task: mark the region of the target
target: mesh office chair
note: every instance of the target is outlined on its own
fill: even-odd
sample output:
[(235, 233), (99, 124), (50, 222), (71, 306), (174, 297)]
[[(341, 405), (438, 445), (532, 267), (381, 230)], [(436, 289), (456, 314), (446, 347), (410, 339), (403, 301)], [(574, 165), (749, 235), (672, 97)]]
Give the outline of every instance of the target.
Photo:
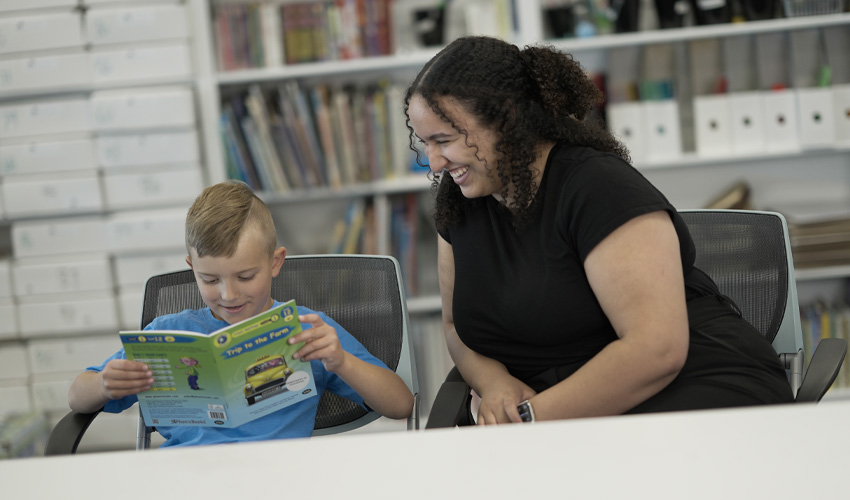
[[(413, 411), (406, 424), (408, 430), (419, 429), (418, 381), (414, 357), (408, 335), (408, 318), (399, 265), (393, 257), (365, 255), (312, 255), (287, 257), (279, 275), (272, 282), (272, 297), (281, 300), (295, 299), (297, 303), (328, 314), (362, 343), (367, 350), (393, 370), (405, 381), (415, 398)], [(204, 306), (191, 269), (154, 276), (146, 283), (141, 324), (142, 329), (158, 316)], [(374, 412), (368, 412), (354, 403), (329, 392), (321, 396), (313, 436), (343, 432), (364, 426), (382, 417)], [(46, 455), (70, 454), (75, 452), (86, 430), (97, 415), (69, 412), (52, 431), (45, 450)], [(139, 417), (138, 450), (149, 447), (151, 429)]]
[[(793, 265), (786, 221), (781, 214), (770, 212), (727, 210), (684, 210), (679, 212), (687, 224), (696, 247), (697, 256), (695, 265), (713, 278), (722, 293), (730, 297), (740, 307), (742, 314), (773, 346), (789, 374), (789, 382), (797, 402), (819, 402), (835, 379), (846, 353), (846, 340), (830, 338), (821, 339), (803, 377), (804, 356), (802, 334)], [(470, 407), (470, 391), (457, 369), (453, 368), (440, 389), (431, 410), (426, 428), (450, 427), (473, 424), (473, 419)]]

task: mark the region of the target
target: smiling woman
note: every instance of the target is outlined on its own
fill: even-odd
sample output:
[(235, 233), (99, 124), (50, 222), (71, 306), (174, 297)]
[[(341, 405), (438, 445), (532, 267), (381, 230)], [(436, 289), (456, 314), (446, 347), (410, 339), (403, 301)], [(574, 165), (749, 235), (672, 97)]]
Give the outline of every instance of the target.
[(630, 165), (627, 149), (589, 117), (602, 96), (572, 57), (547, 46), (519, 47), (490, 37), (463, 37), (449, 44), (424, 66), (409, 88), (403, 103), (410, 123), (411, 147), (426, 155), (437, 192), (435, 219), (438, 232), (438, 267), (447, 348), (462, 376), (482, 398), (477, 417), (480, 424), (791, 402), (791, 388), (772, 347), (747, 323), (706, 274), (694, 267), (695, 249), (683, 219), (665, 197)]

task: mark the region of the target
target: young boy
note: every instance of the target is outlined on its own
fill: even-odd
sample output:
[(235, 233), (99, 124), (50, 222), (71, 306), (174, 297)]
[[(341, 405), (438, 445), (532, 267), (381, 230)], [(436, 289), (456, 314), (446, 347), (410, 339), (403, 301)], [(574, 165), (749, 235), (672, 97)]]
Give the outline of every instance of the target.
[[(277, 246), (275, 226), (268, 208), (244, 183), (224, 182), (204, 189), (189, 209), (186, 220), (187, 263), (193, 271), (206, 308), (157, 317), (146, 329), (181, 330), (209, 333), (267, 310), (279, 303), (271, 295), (271, 281), (278, 274), (285, 259), (286, 248)], [(319, 393), (326, 389), (370, 408), (387, 417), (401, 419), (410, 415), (414, 398), (402, 380), (325, 313), (317, 313), (299, 304), (299, 319), (305, 329), (289, 343), (306, 342), (293, 356), (311, 362), (315, 382)], [(137, 394), (151, 388), (154, 381), (151, 370), (144, 363), (127, 360), (122, 348), (102, 364), (90, 367), (76, 377), (69, 391), (69, 404), (73, 410), (87, 414), (103, 407), (104, 411), (118, 413), (137, 402)], [(320, 397), (312, 397), (232, 429), (192, 426), (156, 427), (166, 440), (162, 446), (181, 446), (311, 436)]]

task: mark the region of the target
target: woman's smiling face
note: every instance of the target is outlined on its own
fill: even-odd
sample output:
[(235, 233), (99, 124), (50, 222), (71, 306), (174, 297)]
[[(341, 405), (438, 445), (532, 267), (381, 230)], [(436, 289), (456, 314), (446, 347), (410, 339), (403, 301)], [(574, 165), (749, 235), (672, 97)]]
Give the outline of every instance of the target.
[(420, 95), (415, 95), (409, 100), (408, 114), (412, 128), (424, 147), (431, 171), (438, 173), (445, 171), (459, 187), (466, 198), (475, 198), (492, 195), (501, 200), (501, 194), (505, 187), (496, 174), (493, 147), (497, 139), (497, 134), (479, 125), (473, 116), (451, 99), (443, 99), (440, 105), (444, 113), (454, 121), (460, 129), (466, 131), (467, 135), (460, 133), (449, 123), (445, 121), (431, 109), (430, 105)]

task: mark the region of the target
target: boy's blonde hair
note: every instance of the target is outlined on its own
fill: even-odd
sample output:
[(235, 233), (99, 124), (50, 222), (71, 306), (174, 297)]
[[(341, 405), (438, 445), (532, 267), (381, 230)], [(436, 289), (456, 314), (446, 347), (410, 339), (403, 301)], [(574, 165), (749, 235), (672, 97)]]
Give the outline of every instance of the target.
[(229, 257), (234, 254), (243, 231), (249, 226), (257, 231), (264, 239), (264, 247), (269, 256), (273, 255), (277, 245), (276, 231), (271, 213), (263, 201), (258, 198), (247, 184), (239, 181), (226, 181), (205, 188), (196, 199), (187, 213), (185, 232), (187, 252), (194, 248), (198, 256)]

